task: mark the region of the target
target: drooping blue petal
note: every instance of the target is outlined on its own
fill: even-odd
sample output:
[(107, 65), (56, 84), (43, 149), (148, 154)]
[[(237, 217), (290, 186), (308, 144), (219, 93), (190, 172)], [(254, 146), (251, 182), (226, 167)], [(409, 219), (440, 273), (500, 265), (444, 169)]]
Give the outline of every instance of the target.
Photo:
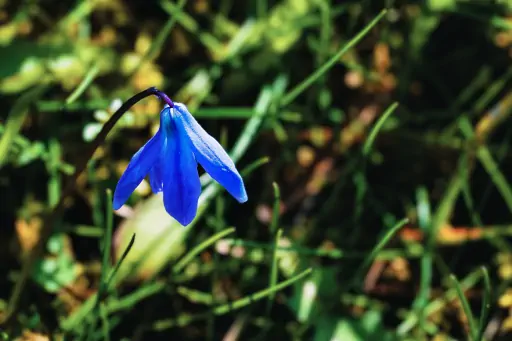
[(204, 130), (189, 112), (185, 105), (178, 103), (174, 103), (175, 107), (171, 110), (173, 113), (173, 118), (180, 133), (187, 136), (192, 150), (196, 159), (210, 176), (223, 186), (232, 196), (242, 203), (248, 199), (243, 180), (237, 170), (233, 162), (229, 156), (218, 142)]
[[(197, 212), (198, 201), (201, 191), (201, 187), (197, 167), (197, 163), (187, 141), (179, 133), (175, 128), (171, 133), (166, 133), (166, 137), (161, 161), (163, 173), (163, 186), (164, 204), (166, 211), (180, 223), (185, 226), (189, 224), (195, 217)], [(168, 123), (174, 126), (174, 122)]]
[(160, 129), (149, 141), (134, 154), (127, 168), (121, 177), (116, 187), (113, 198), (113, 208), (116, 210), (120, 208), (126, 201), (134, 190), (142, 181), (157, 160), (161, 151), (162, 135)]

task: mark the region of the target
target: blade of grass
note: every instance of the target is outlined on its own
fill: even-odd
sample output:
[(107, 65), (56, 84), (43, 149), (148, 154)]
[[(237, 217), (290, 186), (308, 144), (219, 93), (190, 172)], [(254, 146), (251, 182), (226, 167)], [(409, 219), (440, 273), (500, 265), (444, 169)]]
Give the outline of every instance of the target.
[(277, 229), (279, 224), (280, 208), (280, 198), (281, 200), (280, 190), (278, 184), (275, 182), (273, 182), (274, 203), (273, 204), (273, 214), (271, 223), (270, 228), (270, 233), (274, 234)]
[(299, 281), (310, 274), (313, 270), (310, 268), (291, 278), (281, 282), (272, 287), (262, 290), (251, 295), (226, 304), (224, 304), (214, 309), (214, 313), (217, 315), (222, 315), (226, 313), (231, 311), (240, 309), (252, 303), (262, 299), (283, 289)]
[(139, 302), (145, 299), (162, 291), (167, 287), (166, 283), (162, 281), (157, 282), (149, 283), (140, 287), (135, 291), (126, 295), (123, 297), (118, 299), (114, 298), (108, 301), (106, 307), (109, 314), (117, 312), (131, 309)]
[(242, 170), (241, 172), (241, 176), (244, 177), (250, 174), (254, 170), (270, 162), (270, 158), (266, 156), (253, 161), (250, 165), (249, 165)]
[(364, 201), (366, 198), (369, 186), (365, 172), (366, 172), (366, 159), (362, 159), (361, 166), (359, 170), (355, 171), (352, 177), (352, 180), (355, 187), (355, 195), (354, 202), (355, 202), (352, 219), (353, 225), (356, 230), (351, 234), (350, 238), (350, 242), (353, 246), (359, 239), (363, 229), (359, 228), (361, 224), (361, 218), (363, 215), (363, 211), (365, 206)]
[(508, 31), (512, 30), (512, 25), (509, 20), (503, 17), (497, 15), (493, 15), (483, 14), (478, 11), (474, 11), (462, 6), (455, 6), (457, 7), (447, 11), (457, 15), (464, 16), (486, 23), (491, 25), (498, 29), (502, 29), (503, 30)]
[(194, 17), (186, 13), (183, 8), (171, 1), (167, 0), (161, 0), (160, 4), (163, 10), (169, 14), (171, 18), (175, 18), (178, 23), (184, 28), (198, 37), (199, 41), (213, 53), (217, 51), (221, 51), (225, 48), (220, 41), (212, 34), (206, 31), (202, 31), (199, 24), (194, 18)]
[(489, 274), (487, 268), (483, 266), (481, 268), (484, 284), (484, 289), (483, 298), (480, 317), (479, 322), (478, 332), (476, 336), (477, 341), (483, 340), (483, 336), (486, 326), (487, 319), (489, 315), (490, 310), (491, 294), (491, 288), (492, 288), (490, 279)]
[(96, 325), (96, 319), (99, 317), (104, 325), (102, 313), (102, 303), (109, 291), (109, 286), (115, 274), (121, 265), (133, 245), (135, 238), (134, 234), (128, 246), (125, 250), (121, 258), (112, 272), (110, 264), (111, 257), (113, 226), (112, 191), (107, 188), (106, 193), (105, 228), (105, 230), (102, 248), (102, 264), (98, 290), (95, 298), (97, 299), (92, 312), (90, 315), (92, 319), (88, 335), (89, 339), (94, 333), (94, 329)]
[(279, 81), (279, 77), (272, 87), (265, 86), (261, 92), (259, 97), (255, 105), (255, 109), (256, 115), (252, 116), (245, 126), (243, 131), (231, 152), (230, 155), (235, 163), (238, 161), (245, 152), (262, 123), (264, 118), (268, 112), (270, 106), (272, 102), (274, 92), (276, 91), (276, 85)]
[(82, 81), (77, 87), (69, 96), (65, 101), (65, 105), (67, 105), (71, 104), (82, 95), (89, 86), (93, 81), (94, 79), (98, 74), (100, 70), (97, 63), (91, 67), (91, 68), (87, 73)]
[(66, 231), (68, 231), (77, 235), (78, 236), (92, 238), (100, 238), (104, 236), (105, 230), (100, 227), (84, 225), (78, 225), (76, 226), (67, 228)]
[[(176, 24), (177, 20), (176, 16), (171, 15), (163, 27), (159, 32), (157, 36), (146, 53), (141, 60), (141, 63), (148, 60), (152, 60), (157, 57), (171, 31)], [(183, 9), (188, 1), (186, 0), (180, 0), (177, 6), (179, 9)]]
[(486, 141), (491, 134), (511, 116), (512, 112), (512, 91), (503, 96), (499, 101), (481, 117), (478, 123), (475, 128), (475, 133), (477, 137), (478, 141)]
[[(226, 226), (225, 222), (223, 218), (225, 213), (225, 202), (223, 196), (217, 196), (215, 203), (215, 221), (213, 225), (213, 228), (216, 233), (218, 233), (223, 230)], [(214, 267), (210, 277), (210, 292), (209, 294), (212, 298), (212, 305), (214, 301), (215, 303), (214, 297), (216, 297), (215, 292), (216, 285), (219, 283), (220, 273), (220, 265), (219, 267), (220, 256), (218, 252), (213, 252), (213, 263)], [(215, 340), (215, 331), (216, 327), (215, 325), (216, 319), (212, 312), (209, 317), (207, 321), (207, 339), (211, 341)], [(220, 142), (225, 144), (225, 141)], [(223, 133), (224, 137), (227, 135)]]
[(368, 255), (364, 260), (360, 271), (364, 271), (373, 261), (377, 255), (391, 239), (398, 231), (402, 227), (409, 222), (409, 218), (404, 218), (395, 224), (392, 228), (387, 231), (377, 244)]
[(509, 67), (506, 72), (503, 73), (501, 77), (492, 83), (493, 84), (488, 85), (486, 91), (482, 93), (482, 94), (476, 101), (473, 108), (473, 113), (478, 115), (488, 107), (491, 103), (507, 86), (512, 78), (512, 67)]
[[(471, 118), (479, 114), (487, 108), (490, 104), (499, 94), (505, 88), (512, 78), (512, 66), (497, 80), (492, 83), (486, 87), (486, 89), (478, 99), (476, 100), (470, 113), (466, 113), (463, 115), (467, 118)], [(446, 137), (453, 136), (457, 130), (459, 123), (459, 118), (455, 122), (446, 128), (440, 136)]]
[[(136, 73), (144, 63), (144, 62), (152, 60), (157, 57), (161, 50), (167, 38), (171, 32), (177, 21), (177, 16), (173, 15), (170, 15), (164, 26), (160, 29), (158, 34), (147, 51), (142, 57), (136, 67), (133, 69), (132, 74)], [(187, 0), (180, 0), (177, 6), (181, 11), (186, 4)]]
[(175, 275), (182, 271), (185, 267), (187, 265), (200, 253), (212, 245), (217, 241), (225, 236), (234, 232), (236, 228), (229, 228), (215, 234), (195, 247), (191, 250), (176, 263), (172, 270)]
[(510, 212), (512, 212), (512, 190), (504, 174), (500, 171), (499, 166), (492, 156), (489, 150), (486, 146), (480, 146), (478, 149), (477, 156), (479, 160), (482, 164), (489, 175), (491, 179), (502, 196)]
[(255, 112), (253, 108), (241, 107), (214, 107), (210, 108), (199, 108), (194, 112), (194, 116), (199, 118), (206, 119), (217, 119), (221, 118), (240, 119), (247, 119), (253, 116)]
[[(275, 236), (274, 248), (273, 249), (271, 269), (269, 281), (269, 286), (271, 287), (276, 285), (278, 280), (278, 256), (277, 258), (278, 250), (278, 244), (283, 232), (279, 227)], [(272, 307), (272, 304), (275, 298), (275, 293), (269, 295), (267, 306), (266, 311), (268, 316)]]
[(468, 301), (460, 284), (455, 275), (451, 274), (450, 278), (454, 286), (458, 297), (460, 301), (465, 314), (468, 321), (469, 333), (473, 341), (479, 341), (477, 338), (478, 332), (479, 332), (475, 322), (475, 320)]
[(384, 247), (391, 239), (403, 226), (409, 222), (408, 218), (404, 218), (398, 222), (388, 230), (375, 246), (370, 253), (366, 253), (363, 260), (362, 266), (358, 268), (353, 278), (349, 284), (349, 287), (358, 286), (365, 273), (366, 270), (371, 264), (375, 259), (379, 253)]
[[(458, 294), (455, 288), (451, 288), (445, 292), (444, 296), (436, 299), (432, 300), (425, 309), (425, 313), (427, 317), (439, 311), (447, 304), (456, 298)], [(419, 322), (417, 314), (411, 313), (407, 317), (397, 328), (397, 333), (399, 336), (403, 336), (410, 332), (416, 325)], [(461, 281), (460, 285), (462, 290), (467, 290), (475, 285), (479, 280), (481, 276), (481, 271), (475, 271), (468, 275), (465, 279)]]
[(109, 265), (111, 250), (113, 225), (112, 202), (112, 193), (110, 189), (106, 189), (106, 194), (105, 225), (105, 231), (102, 248), (102, 252), (103, 256), (102, 261), (99, 284), (94, 307), (90, 315), (91, 319), (89, 327), (89, 331), (87, 334), (87, 340), (91, 340), (94, 334), (94, 332), (97, 322), (96, 323), (98, 317), (103, 320), (101, 303), (107, 291), (107, 285), (106, 281), (107, 275), (110, 269), (110, 263)]
[(185, 298), (189, 301), (193, 303), (203, 304), (208, 306), (212, 306), (214, 302), (214, 295), (209, 292), (204, 292), (197, 290), (188, 288), (184, 286), (178, 286), (176, 289), (177, 293)]
[(450, 110), (460, 110), (464, 105), (468, 103), (479, 94), (486, 85), (490, 83), (491, 70), (489, 66), (486, 65), (481, 68), (465, 89), (464, 88), (450, 106)]
[(385, 8), (367, 25), (353, 38), (346, 44), (332, 57), (312, 74), (286, 94), (280, 101), (280, 106), (286, 106), (295, 100), (296, 96), (297, 97), (317, 80), (338, 62), (341, 57), (364, 38), (375, 25), (386, 15), (387, 11)]
[(431, 213), (431, 208), (427, 190), (423, 187), (417, 190), (417, 211), (420, 228), (424, 232), (426, 244), (421, 258), (420, 269), (420, 287), (416, 298), (413, 303), (413, 306), (417, 313), (419, 320), (419, 324), (422, 331), (426, 331), (426, 326), (428, 322), (425, 315), (425, 309), (429, 301), (433, 275), (433, 258), (435, 243), (435, 237), (432, 232)]
[(102, 322), (102, 332), (103, 336), (102, 340), (106, 341), (110, 341), (110, 329), (107, 311), (105, 305), (102, 303), (99, 308), (100, 317)]
[(388, 107), (385, 112), (381, 115), (376, 123), (372, 128), (369, 135), (364, 144), (363, 149), (363, 155), (367, 157), (375, 140), (378, 134), (384, 123), (391, 115), (396, 109), (399, 105), (397, 101)]
[(71, 103), (67, 104), (64, 103), (60, 100), (43, 100), (37, 101), (36, 105), (38, 110), (46, 112), (54, 112), (63, 110), (70, 111), (89, 111), (104, 109), (110, 105), (114, 99), (92, 99), (90, 100), (85, 100), (75, 101)]
[(467, 157), (464, 153), (459, 159), (459, 163), (456, 171), (452, 177), (448, 186), (433, 216), (431, 230), (432, 238), (436, 238), (439, 229), (448, 219), (452, 211), (458, 196), (461, 192), (464, 184), (467, 178), (466, 174), (468, 170)]
[(480, 226), (484, 225), (480, 217), (479, 212), (479, 211), (475, 206), (471, 193), (470, 182), (466, 180), (463, 187), (462, 192), (462, 196), (467, 209), (471, 217), (472, 224), (475, 226)]
[(56, 206), (59, 200), (61, 189), (61, 175), (59, 171), (59, 162), (62, 156), (61, 146), (57, 139), (51, 138), (48, 144), (48, 152), (46, 162), (46, 166), (49, 174), (48, 187), (48, 203), (50, 208)]
[(101, 300), (107, 289), (107, 283), (106, 281), (108, 272), (110, 271), (110, 264), (112, 243), (113, 223), (112, 192), (109, 188), (106, 191), (106, 200), (105, 223), (105, 232), (103, 242), (102, 251), (103, 255), (99, 286), (98, 291), (98, 305)]
[(318, 4), (320, 12), (321, 21), (320, 30), (320, 38), (319, 36), (320, 45), (317, 51), (317, 64), (320, 65), (324, 63), (327, 58), (329, 53), (329, 49), (331, 41), (332, 25), (331, 11), (332, 7), (330, 6), (329, 2), (325, 1), (320, 1)]
[[(271, 267), (269, 281), (269, 287), (272, 287), (276, 285), (278, 280), (277, 251), (282, 232), (282, 230), (278, 228), (279, 223), (280, 209), (280, 198), (281, 200), (279, 185), (275, 182), (273, 182), (274, 201), (273, 208), (273, 214), (271, 224), (269, 229), (271, 234), (274, 235), (274, 244)], [(267, 315), (269, 315), (275, 295), (276, 294), (272, 294), (268, 296), (268, 300), (266, 309)]]
[(70, 316), (60, 322), (60, 327), (65, 333), (71, 331), (76, 332), (82, 328), (83, 328), (82, 323), (88, 316), (90, 312), (94, 309), (96, 302), (96, 293), (94, 299), (90, 299), (84, 302), (80, 307), (80, 308), (73, 312)]
[[(312, 269), (308, 269), (287, 280), (280, 282), (276, 286), (268, 288), (242, 298), (233, 302), (227, 303), (213, 309), (213, 314), (218, 315), (222, 315), (245, 307), (252, 303), (262, 299), (295, 283), (307, 276), (311, 273)], [(160, 331), (178, 326), (184, 326), (189, 324), (194, 321), (206, 318), (212, 313), (204, 313), (206, 314), (191, 315), (183, 314), (173, 319), (156, 321), (153, 325), (154, 330)]]
[(117, 272), (124, 261), (129, 252), (133, 246), (135, 241), (136, 234), (134, 233), (132, 236), (128, 245), (111, 273), (106, 285), (107, 287), (107, 291), (114, 279)]
[(226, 47), (218, 57), (217, 57), (219, 62), (223, 62), (232, 59), (241, 53), (242, 49), (246, 46), (248, 41), (250, 40), (253, 35), (254, 29), (257, 25), (253, 19), (247, 19), (243, 24), (238, 31), (233, 37)]
[[(486, 145), (482, 144), (477, 146), (477, 157), (502, 196), (510, 212), (512, 212), (512, 189), (505, 176), (500, 170), (498, 163), (494, 159), (490, 151)], [(459, 128), (468, 139), (473, 139), (475, 135), (473, 128), (467, 118), (464, 118), (459, 121)]]

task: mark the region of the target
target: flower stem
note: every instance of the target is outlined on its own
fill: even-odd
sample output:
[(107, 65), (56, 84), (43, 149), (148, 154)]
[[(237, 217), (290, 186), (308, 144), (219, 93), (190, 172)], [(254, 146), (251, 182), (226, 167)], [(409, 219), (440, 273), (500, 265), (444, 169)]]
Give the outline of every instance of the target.
[(154, 89), (154, 94), (169, 105), (170, 108), (173, 108), (174, 106), (174, 104), (172, 100), (164, 93), (160, 91), (155, 88), (151, 88)]

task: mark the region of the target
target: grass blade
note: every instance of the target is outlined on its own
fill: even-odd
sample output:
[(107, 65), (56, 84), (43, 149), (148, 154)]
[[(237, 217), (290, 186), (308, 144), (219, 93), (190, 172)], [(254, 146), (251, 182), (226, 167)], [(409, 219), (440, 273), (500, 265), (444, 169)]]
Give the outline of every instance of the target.
[(494, 159), (491, 154), (489, 150), (486, 146), (479, 146), (477, 154), (479, 160), (482, 164), (489, 175), (491, 179), (502, 196), (510, 212), (512, 212), (512, 190), (504, 174), (500, 171), (498, 163)]
[(455, 287), (457, 295), (461, 303), (467, 319), (468, 321), (469, 332), (472, 340), (477, 341), (477, 336), (479, 332), (475, 323), (474, 317), (472, 312), (468, 301), (464, 294), (463, 290), (460, 284), (455, 275), (451, 274), (450, 277)]
[(364, 265), (360, 268), (364, 271), (371, 263), (377, 255), (398, 231), (402, 227), (409, 222), (408, 218), (404, 218), (397, 223), (390, 229), (384, 235), (373, 249), (369, 255), (364, 259), (363, 264)]
[(71, 104), (80, 97), (87, 88), (93, 81), (94, 79), (98, 74), (100, 70), (98, 66), (98, 64), (95, 64), (87, 73), (82, 81), (66, 100), (64, 105), (69, 105)]
[[(104, 317), (104, 310), (102, 306), (102, 301), (108, 290), (106, 279), (111, 266), (109, 265), (111, 251), (113, 223), (112, 204), (112, 191), (107, 188), (106, 193), (105, 229), (102, 251), (103, 254), (99, 285), (93, 310), (90, 315), (91, 319), (87, 340), (91, 339), (96, 325), (97, 317), (101, 318), (103, 327), (107, 326), (103, 332), (108, 334), (108, 320), (105, 314)], [(104, 320), (107, 319), (107, 322)]]
[[(269, 286), (272, 287), (276, 285), (277, 285), (278, 277), (278, 256), (277, 258), (278, 250), (278, 245), (282, 235), (282, 229), (278, 229), (275, 237), (275, 241), (273, 250), (272, 259), (271, 269), (269, 282)], [(274, 293), (268, 296), (267, 314), (269, 313), (274, 299), (275, 297), (275, 293)]]
[(136, 235), (134, 233), (129, 243), (118, 262), (114, 268), (107, 282), (107, 290), (110, 285), (123, 262), (134, 244)]
[[(435, 299), (431, 301), (425, 309), (425, 313), (427, 317), (432, 315), (442, 310), (445, 305), (457, 298), (458, 294), (456, 288), (451, 288), (445, 292), (443, 296)], [(397, 334), (402, 337), (412, 330), (416, 326), (419, 321), (417, 314), (411, 312), (397, 328)], [(481, 276), (481, 271), (475, 271), (470, 274), (465, 278), (461, 281), (460, 285), (463, 290), (467, 290), (471, 288), (476, 285), (479, 280)]]
[(176, 264), (173, 268), (173, 273), (176, 274), (182, 271), (186, 265), (188, 265), (197, 255), (223, 237), (234, 232), (236, 228), (229, 228), (224, 230), (217, 233), (195, 247), (189, 252), (178, 262)]
[(426, 241), (424, 251), (421, 257), (420, 270), (420, 287), (416, 298), (413, 304), (419, 318), (420, 329), (424, 330), (427, 323), (425, 313), (425, 309), (429, 301), (433, 275), (433, 258), (435, 243), (435, 236), (432, 232), (431, 213), (431, 207), (428, 195), (428, 191), (422, 187), (417, 192), (417, 211), (420, 228), (424, 231)]
[(240, 309), (256, 301), (260, 300), (285, 288), (309, 275), (313, 270), (310, 268), (291, 278), (281, 282), (272, 287), (265, 289), (230, 303), (221, 305), (213, 310), (215, 315), (221, 315), (234, 310)]
[(112, 196), (112, 191), (109, 189), (107, 189), (106, 194), (106, 208), (105, 231), (103, 245), (103, 252), (102, 265), (100, 277), (100, 285), (98, 291), (98, 302), (100, 301), (107, 289), (107, 283), (106, 281), (107, 275), (110, 269), (111, 250), (112, 244), (113, 221)]
[(386, 15), (387, 11), (385, 8), (365, 27), (353, 38), (346, 44), (333, 56), (313, 73), (284, 96), (280, 101), (281, 106), (285, 106), (294, 101), (296, 97), (297, 97), (317, 80), (336, 64), (343, 55), (363, 39), (376, 24)]
[(368, 268), (384, 247), (391, 239), (403, 226), (409, 222), (408, 217), (401, 220), (388, 230), (375, 246), (370, 253), (368, 253), (364, 256), (362, 266), (357, 269), (353, 278), (349, 283), (349, 286), (357, 286), (360, 282), (365, 273), (366, 269)]
[(488, 271), (486, 267), (482, 267), (482, 272), (484, 283), (484, 291), (480, 317), (479, 322), (478, 332), (476, 336), (476, 341), (482, 340), (485, 329), (488, 316), (490, 311), (491, 293), (491, 288), (492, 288), (490, 279)]
[(102, 323), (102, 328), (103, 340), (108, 341), (110, 341), (110, 329), (108, 317), (108, 313), (104, 304), (100, 304), (99, 310)]
[(391, 104), (381, 116), (371, 130), (371, 131), (363, 146), (363, 155), (367, 156), (368, 155), (375, 140), (378, 134), (384, 123), (391, 115), (399, 105), (398, 102), (394, 102), (396, 103)]
[[(282, 230), (278, 228), (279, 224), (280, 208), (280, 203), (281, 199), (280, 190), (278, 184), (274, 181), (273, 186), (274, 197), (273, 214), (272, 219), (270, 227), (270, 233), (274, 234), (277, 228), (277, 232), (275, 235), (275, 239), (273, 251), (271, 269), (269, 287), (272, 287), (276, 285), (278, 280), (277, 253), (280, 238), (282, 234)], [(269, 295), (269, 300), (267, 308), (267, 312), (269, 312), (273, 300), (275, 296), (274, 294)]]
[(276, 285), (276, 286), (265, 289), (248, 296), (242, 298), (233, 302), (227, 303), (213, 309), (212, 312), (194, 315), (182, 314), (176, 318), (157, 321), (152, 325), (154, 330), (160, 331), (178, 326), (184, 326), (200, 319), (207, 318), (213, 312), (214, 315), (222, 315), (245, 307), (252, 303), (253, 303), (266, 297), (271, 294), (281, 290), (308, 276), (312, 271), (311, 267), (297, 275)]

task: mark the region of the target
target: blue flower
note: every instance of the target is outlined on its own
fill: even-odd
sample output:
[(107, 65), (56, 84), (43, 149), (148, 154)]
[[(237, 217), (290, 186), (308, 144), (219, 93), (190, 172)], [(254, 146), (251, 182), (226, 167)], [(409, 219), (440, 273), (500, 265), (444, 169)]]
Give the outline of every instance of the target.
[(131, 194), (148, 173), (152, 191), (156, 193), (163, 192), (163, 200), (166, 211), (182, 225), (188, 225), (196, 215), (201, 188), (197, 166), (198, 162), (209, 175), (219, 183), (236, 199), (241, 203), (248, 201), (243, 181), (233, 162), (218, 142), (203, 129), (190, 113), (185, 105), (180, 103), (173, 103), (169, 100), (172, 105), (166, 105), (160, 114), (160, 126), (158, 132), (141, 148), (133, 156), (126, 170), (121, 177), (115, 189), (113, 200), (113, 208), (117, 210), (124, 204)]

